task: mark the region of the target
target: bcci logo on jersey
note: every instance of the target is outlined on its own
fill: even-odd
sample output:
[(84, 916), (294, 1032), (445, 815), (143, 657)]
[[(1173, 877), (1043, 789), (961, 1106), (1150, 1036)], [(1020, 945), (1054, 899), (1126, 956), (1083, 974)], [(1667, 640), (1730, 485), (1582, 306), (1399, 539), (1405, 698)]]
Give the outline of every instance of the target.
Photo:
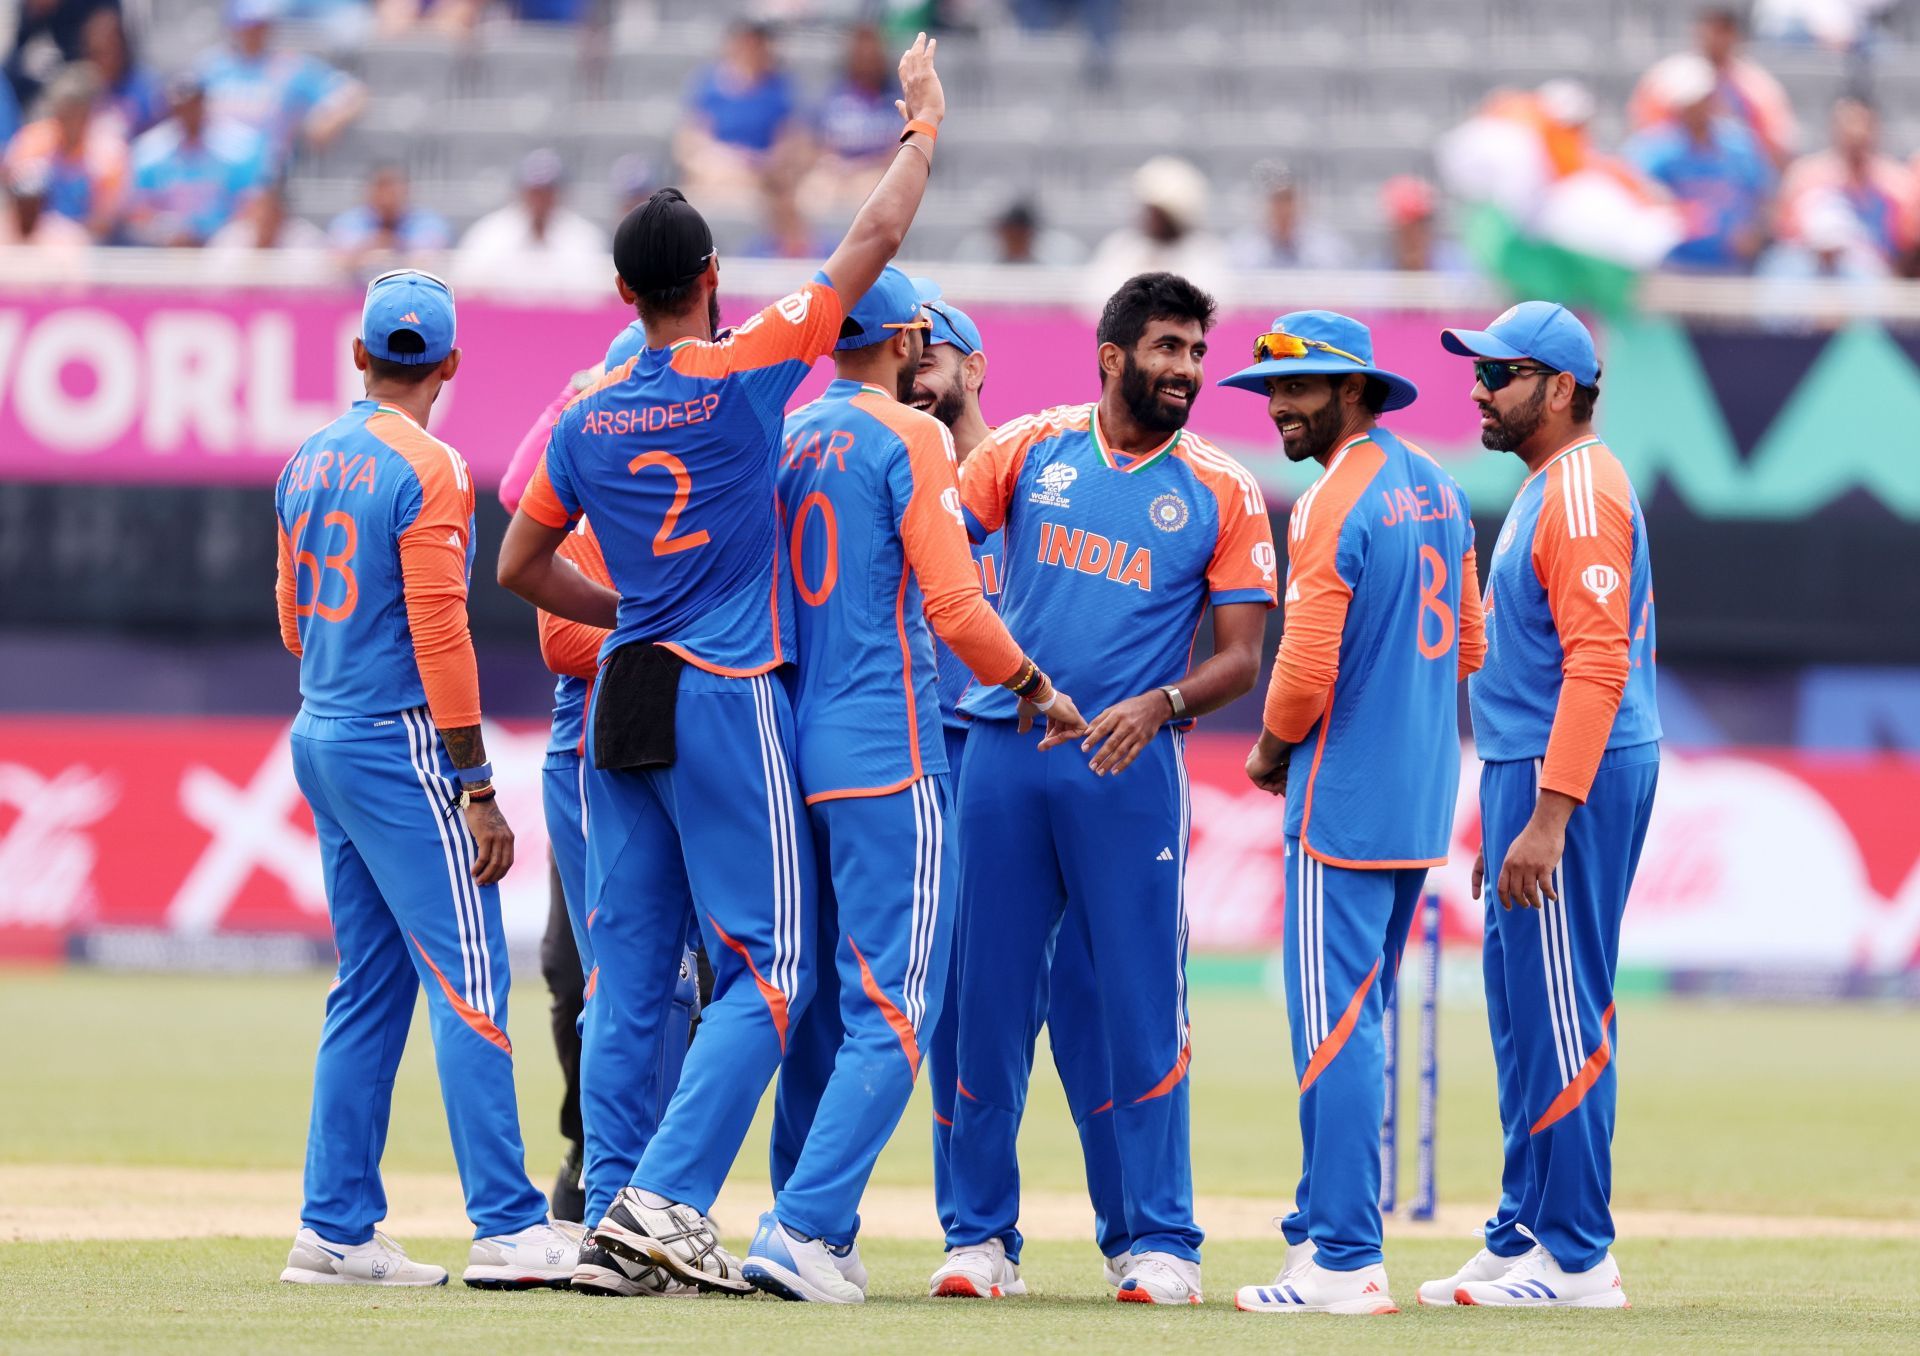
[(1176, 532), (1184, 528), (1190, 518), (1189, 510), (1183, 499), (1176, 493), (1170, 491), (1157, 496), (1149, 505), (1149, 517), (1155, 527), (1166, 532)]
[(1054, 463), (1045, 467), (1038, 475), (1040, 490), (1029, 495), (1029, 502), (1055, 507), (1069, 507), (1069, 502), (1064, 493), (1077, 479), (1077, 468), (1065, 463)]

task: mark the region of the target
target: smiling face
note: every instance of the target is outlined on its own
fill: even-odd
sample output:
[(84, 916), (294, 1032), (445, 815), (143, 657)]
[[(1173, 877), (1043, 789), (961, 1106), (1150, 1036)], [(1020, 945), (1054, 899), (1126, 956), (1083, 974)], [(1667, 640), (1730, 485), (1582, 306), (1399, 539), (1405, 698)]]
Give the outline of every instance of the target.
[(1103, 374), (1119, 379), (1121, 397), (1134, 420), (1149, 431), (1173, 434), (1186, 424), (1204, 376), (1203, 360), (1208, 348), (1203, 325), (1196, 319), (1152, 318), (1131, 351), (1108, 345), (1121, 361), (1117, 374), (1103, 362)]
[[(1269, 415), (1281, 437), (1285, 454), (1291, 463), (1324, 458), (1333, 452), (1347, 423), (1347, 412), (1343, 406), (1343, 385), (1351, 379), (1304, 374), (1272, 376), (1266, 381)], [(1357, 383), (1360, 393), (1364, 393), (1364, 380)]]
[(964, 357), (954, 345), (942, 343), (925, 345), (907, 403), (935, 418), (951, 429), (964, 412), (966, 399)]

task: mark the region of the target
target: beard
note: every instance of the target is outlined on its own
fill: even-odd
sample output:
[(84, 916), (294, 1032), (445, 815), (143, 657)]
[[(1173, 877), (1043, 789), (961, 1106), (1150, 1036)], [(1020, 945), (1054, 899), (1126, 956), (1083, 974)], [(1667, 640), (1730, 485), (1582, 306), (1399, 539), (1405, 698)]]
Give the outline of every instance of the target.
[(907, 403), (923, 410), (951, 430), (965, 412), (965, 394), (958, 386), (949, 386), (937, 397), (925, 386), (914, 383)]
[(1525, 443), (1537, 432), (1544, 417), (1545, 381), (1535, 382), (1534, 394), (1526, 403), (1504, 416), (1483, 405), (1484, 414), (1496, 420), (1493, 425), (1482, 429), (1482, 445), (1490, 450), (1512, 452)]
[(721, 333), (720, 306), (716, 288), (709, 292), (708, 312), (709, 328), (709, 334), (717, 337)]
[(1121, 377), (1120, 393), (1131, 417), (1142, 427), (1155, 432), (1171, 434), (1182, 429), (1190, 416), (1193, 400), (1197, 395), (1197, 386), (1187, 387), (1188, 397), (1186, 402), (1170, 407), (1160, 399), (1159, 388), (1172, 383), (1154, 381), (1127, 353)]
[(1332, 452), (1343, 426), (1340, 413), (1335, 401), (1330, 399), (1317, 410), (1302, 417), (1304, 430), (1297, 438), (1288, 439), (1283, 436), (1283, 450), (1290, 463), (1325, 457)]

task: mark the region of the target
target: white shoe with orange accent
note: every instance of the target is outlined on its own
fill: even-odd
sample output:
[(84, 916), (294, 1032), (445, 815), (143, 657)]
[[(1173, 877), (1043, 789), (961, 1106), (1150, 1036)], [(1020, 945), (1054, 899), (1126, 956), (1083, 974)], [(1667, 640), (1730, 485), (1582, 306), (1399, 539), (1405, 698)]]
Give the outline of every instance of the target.
[(1562, 1269), (1544, 1247), (1537, 1246), (1521, 1257), (1497, 1280), (1467, 1283), (1459, 1288), (1454, 1297), (1457, 1304), (1490, 1307), (1539, 1307), (1630, 1308), (1616, 1262), (1608, 1253), (1597, 1266), (1582, 1272), (1569, 1272)]
[(929, 1294), (933, 1297), (991, 1299), (1026, 1295), (1026, 1286), (1019, 1276), (1018, 1266), (1007, 1258), (1003, 1242), (996, 1238), (981, 1244), (961, 1246), (949, 1250), (946, 1261), (930, 1278)]
[(1331, 1271), (1310, 1258), (1284, 1270), (1271, 1285), (1241, 1287), (1236, 1294), (1235, 1308), (1243, 1312), (1272, 1314), (1281, 1313), (1313, 1313), (1347, 1315), (1376, 1315), (1400, 1312), (1390, 1293), (1384, 1264), (1376, 1264), (1348, 1272)]
[(1422, 1305), (1450, 1306), (1456, 1303), (1455, 1295), (1460, 1288), (1471, 1283), (1497, 1280), (1518, 1261), (1520, 1257), (1505, 1257), (1497, 1255), (1484, 1247), (1453, 1276), (1422, 1283), (1417, 1289), (1417, 1302)]
[(1133, 1265), (1117, 1292), (1116, 1299), (1121, 1302), (1157, 1304), (1197, 1305), (1203, 1303), (1200, 1264), (1165, 1252), (1149, 1251), (1135, 1254)]

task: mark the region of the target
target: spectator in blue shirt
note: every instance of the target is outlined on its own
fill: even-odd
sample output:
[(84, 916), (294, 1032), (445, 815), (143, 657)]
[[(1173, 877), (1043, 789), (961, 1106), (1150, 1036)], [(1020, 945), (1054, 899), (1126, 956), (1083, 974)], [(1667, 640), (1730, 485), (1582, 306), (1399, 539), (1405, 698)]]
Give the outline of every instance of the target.
[(770, 25), (739, 22), (729, 32), (721, 59), (696, 74), (687, 90), (685, 115), (675, 135), (674, 156), (690, 194), (746, 201), (759, 192), (768, 173), (785, 170), (792, 160), (796, 96), (793, 81), (779, 63)]
[(1674, 110), (1671, 120), (1638, 133), (1623, 149), (1627, 159), (1672, 193), (1684, 216), (1688, 236), (1667, 256), (1666, 267), (1693, 271), (1742, 272), (1749, 269), (1767, 238), (1766, 217), (1776, 178), (1766, 152), (1750, 129), (1717, 110), (1714, 72), (1705, 58), (1689, 55), (1670, 59), (1658, 68), (1665, 106)]
[(339, 252), (352, 272), (368, 274), (401, 265), (420, 253), (447, 250), (453, 241), (448, 223), (441, 215), (409, 203), (410, 184), (406, 170), (396, 162), (375, 165), (368, 179), (366, 201), (341, 213), (331, 223), (328, 233), (332, 247)]
[(226, 11), (230, 45), (209, 55), (202, 69), (211, 116), (218, 121), (239, 123), (264, 137), (276, 171), (299, 144), (323, 149), (364, 109), (367, 94), (361, 83), (310, 54), (271, 48), (272, 26), (282, 9), (282, 0), (227, 0)]
[(116, 9), (104, 8), (94, 11), (83, 26), (81, 38), (85, 58), (99, 73), (104, 87), (96, 111), (117, 125), (120, 135), (129, 141), (160, 122), (169, 112), (164, 86), (151, 71), (136, 61), (120, 14)]
[(209, 95), (198, 76), (178, 78), (169, 90), (173, 116), (137, 139), (133, 147), (133, 182), (127, 226), (136, 243), (157, 246), (200, 246), (238, 213), (252, 193), (266, 184), (271, 176), (269, 150), (262, 136), (245, 126), (211, 116)]
[(893, 71), (878, 27), (860, 24), (850, 31), (842, 75), (813, 113), (811, 131), (816, 160), (801, 188), (800, 199), (812, 204), (858, 204), (872, 190), (897, 149), (902, 120), (894, 104)]

